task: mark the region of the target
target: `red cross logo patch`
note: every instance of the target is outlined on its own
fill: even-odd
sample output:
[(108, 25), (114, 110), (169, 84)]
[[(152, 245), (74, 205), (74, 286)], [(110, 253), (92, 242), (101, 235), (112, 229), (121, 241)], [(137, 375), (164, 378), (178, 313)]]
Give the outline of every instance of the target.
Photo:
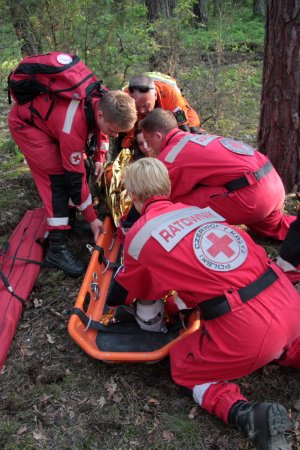
[(255, 149), (251, 146), (240, 141), (237, 141), (230, 138), (222, 138), (220, 141), (223, 146), (227, 149), (234, 153), (235, 153), (247, 156), (253, 156), (255, 153)]
[(215, 271), (231, 271), (243, 264), (248, 254), (248, 249), (245, 241), (235, 228), (219, 223), (209, 223), (198, 228), (194, 234), (193, 247), (195, 255), (202, 264), (209, 269)]
[(82, 157), (82, 153), (80, 152), (73, 152), (70, 156), (70, 162), (74, 165), (79, 165), (81, 161)]

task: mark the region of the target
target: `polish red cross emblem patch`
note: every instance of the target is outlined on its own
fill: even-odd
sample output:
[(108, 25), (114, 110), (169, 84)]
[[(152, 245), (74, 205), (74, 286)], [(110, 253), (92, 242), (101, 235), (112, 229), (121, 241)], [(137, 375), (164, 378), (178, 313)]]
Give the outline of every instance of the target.
[(74, 165), (79, 165), (81, 161), (82, 157), (82, 153), (80, 152), (73, 152), (70, 156), (70, 162)]
[(240, 141), (237, 141), (230, 138), (222, 138), (220, 141), (223, 146), (227, 149), (234, 153), (235, 153), (247, 156), (253, 156), (255, 153), (255, 149), (251, 146)]
[(236, 229), (230, 227), (220, 223), (211, 223), (202, 226), (195, 231), (193, 242), (193, 249), (196, 257), (204, 266), (213, 271), (231, 271), (243, 264), (248, 254), (248, 250), (247, 245), (243, 238)]

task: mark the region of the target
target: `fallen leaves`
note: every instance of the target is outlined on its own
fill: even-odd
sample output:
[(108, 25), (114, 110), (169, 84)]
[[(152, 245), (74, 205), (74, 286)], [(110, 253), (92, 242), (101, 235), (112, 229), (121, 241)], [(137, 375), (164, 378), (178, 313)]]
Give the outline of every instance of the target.
[(107, 392), (109, 400), (111, 398), (112, 398), (115, 393), (117, 389), (117, 385), (113, 378), (110, 378), (110, 380), (106, 382), (104, 386)]
[(103, 408), (107, 402), (106, 401), (105, 397), (103, 396), (101, 396), (97, 402), (100, 408)]
[(108, 400), (111, 400), (116, 403), (120, 403), (121, 402), (123, 398), (122, 394), (118, 391), (118, 387), (117, 384), (113, 378), (111, 377), (109, 381), (106, 382), (104, 386), (107, 392), (108, 396)]
[(148, 398), (148, 403), (151, 404), (159, 405), (160, 402), (158, 402), (160, 401), (154, 398), (150, 398), (149, 400)]
[(54, 338), (49, 334), (46, 334), (47, 340), (50, 344), (54, 344), (55, 342)]
[(189, 420), (190, 419), (193, 419), (199, 415), (199, 413), (198, 406), (194, 406), (194, 408), (193, 406), (188, 415)]
[(43, 433), (39, 432), (32, 431), (34, 432), (32, 433), (35, 440), (39, 441), (42, 440), (46, 440), (47, 438)]
[(163, 440), (167, 442), (171, 442), (175, 440), (175, 435), (171, 432), (167, 431), (163, 431), (162, 436)]
[(293, 404), (295, 405), (293, 405), (295, 410), (300, 411), (300, 399), (299, 399)]
[(43, 304), (43, 300), (41, 299), (35, 298), (33, 301), (34, 308), (40, 308), (42, 305)]

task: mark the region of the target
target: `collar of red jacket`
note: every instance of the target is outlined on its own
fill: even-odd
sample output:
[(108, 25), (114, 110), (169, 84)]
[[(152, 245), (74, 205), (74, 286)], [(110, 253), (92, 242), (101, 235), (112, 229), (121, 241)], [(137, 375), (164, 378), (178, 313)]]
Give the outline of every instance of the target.
[(182, 137), (182, 134), (186, 134), (186, 132), (181, 130), (177, 128), (174, 128), (166, 135), (162, 142), (161, 152), (162, 151), (164, 150), (175, 135), (178, 135), (178, 137)]
[(142, 212), (141, 214), (143, 214), (145, 213), (147, 208), (152, 204), (161, 201), (166, 201), (170, 202), (170, 200), (169, 196), (153, 196), (151, 197), (150, 197), (145, 201), (143, 205)]

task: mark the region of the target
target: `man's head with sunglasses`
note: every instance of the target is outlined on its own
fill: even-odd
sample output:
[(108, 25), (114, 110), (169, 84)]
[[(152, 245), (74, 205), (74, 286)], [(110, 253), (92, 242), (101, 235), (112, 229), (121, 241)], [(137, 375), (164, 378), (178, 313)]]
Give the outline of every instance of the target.
[(152, 111), (155, 107), (157, 97), (157, 93), (155, 87), (154, 80), (146, 76), (142, 75), (137, 75), (139, 76), (135, 76), (130, 80), (128, 88), (129, 95), (135, 100), (137, 112), (144, 117)]

